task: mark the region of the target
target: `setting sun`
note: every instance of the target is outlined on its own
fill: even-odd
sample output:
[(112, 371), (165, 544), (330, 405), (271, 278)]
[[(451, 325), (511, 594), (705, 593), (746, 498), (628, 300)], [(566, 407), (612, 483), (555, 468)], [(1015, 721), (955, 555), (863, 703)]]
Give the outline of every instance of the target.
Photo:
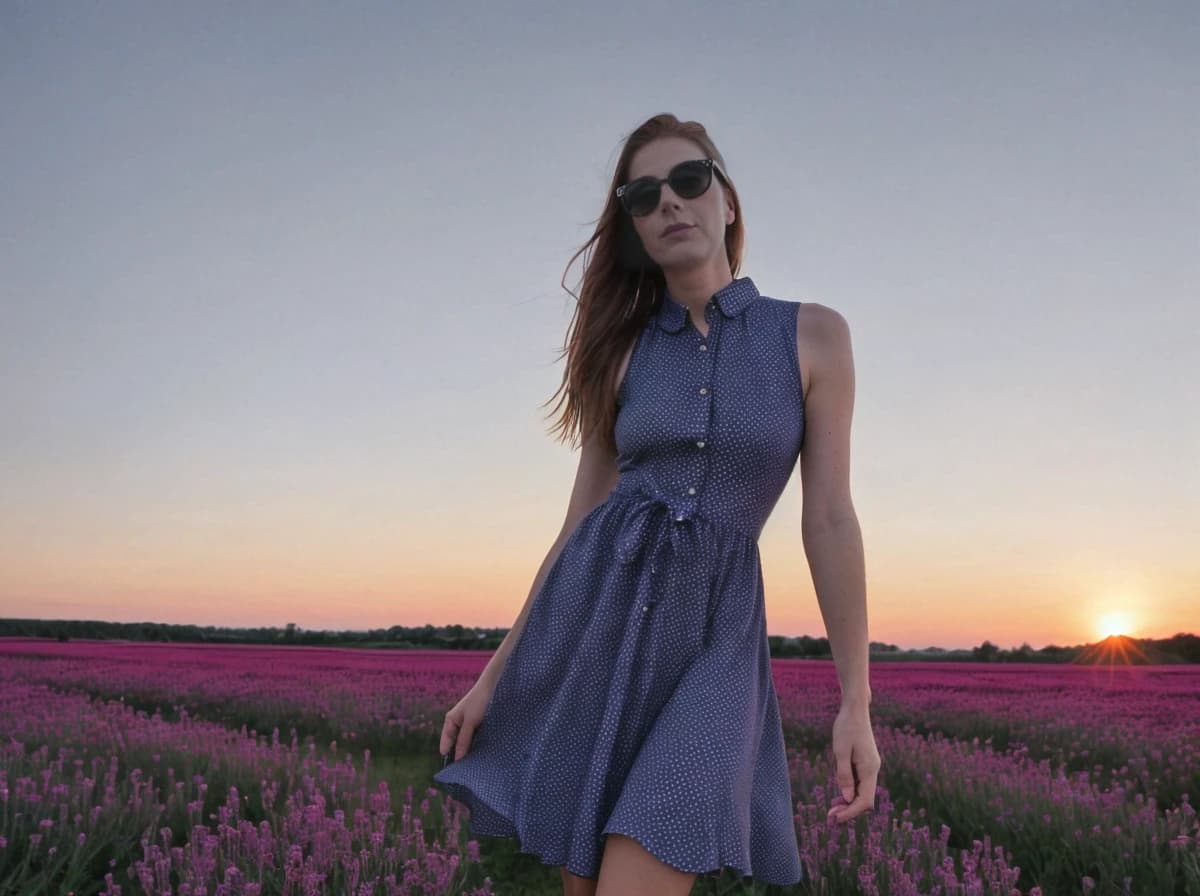
[(1126, 613), (1109, 613), (1099, 618), (1097, 624), (1098, 634), (1103, 638), (1128, 634), (1132, 627), (1130, 615)]

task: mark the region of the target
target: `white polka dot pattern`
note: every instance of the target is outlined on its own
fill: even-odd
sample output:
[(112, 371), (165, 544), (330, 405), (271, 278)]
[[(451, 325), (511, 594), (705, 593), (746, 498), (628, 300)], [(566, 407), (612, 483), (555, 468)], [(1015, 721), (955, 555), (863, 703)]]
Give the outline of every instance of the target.
[(802, 879), (789, 775), (768, 647), (758, 536), (791, 475), (802, 445), (805, 421), (795, 335), (798, 303), (761, 296), (748, 276), (719, 289), (705, 308), (706, 335), (689, 322), (687, 309), (667, 293), (638, 338), (617, 398), (618, 484), (609, 497), (581, 519), (547, 573), (466, 754), (432, 776), (436, 785), (469, 807), (472, 833), (517, 838), (520, 851), (584, 877), (598, 878), (605, 834), (625, 833), (672, 867), (702, 875), (719, 873), (724, 866), (765, 883), (791, 885)]

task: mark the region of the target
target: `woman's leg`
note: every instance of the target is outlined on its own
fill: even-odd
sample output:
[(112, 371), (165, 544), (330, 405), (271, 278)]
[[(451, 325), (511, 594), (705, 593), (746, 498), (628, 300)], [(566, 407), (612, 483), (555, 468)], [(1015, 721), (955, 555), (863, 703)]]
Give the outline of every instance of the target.
[(620, 834), (611, 833), (606, 836), (596, 896), (688, 896), (698, 874), (681, 871), (663, 862), (646, 850), (637, 840)]

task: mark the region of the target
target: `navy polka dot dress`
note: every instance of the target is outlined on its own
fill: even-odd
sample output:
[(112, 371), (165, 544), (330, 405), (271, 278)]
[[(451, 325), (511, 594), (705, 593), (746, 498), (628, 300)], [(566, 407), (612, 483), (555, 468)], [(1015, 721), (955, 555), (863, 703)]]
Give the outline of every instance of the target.
[(667, 293), (640, 333), (617, 396), (618, 485), (573, 530), (542, 583), (466, 755), (445, 765), (432, 779), (450, 796), (467, 805), (472, 833), (517, 838), (520, 851), (584, 877), (598, 878), (605, 834), (625, 833), (675, 869), (717, 875), (725, 865), (765, 883), (793, 885), (803, 878), (782, 729), (769, 659), (758, 536), (794, 469), (804, 437), (804, 411), (796, 341), (798, 303), (760, 295), (750, 277), (739, 277), (715, 293), (705, 309), (706, 335), (689, 322), (687, 309)]

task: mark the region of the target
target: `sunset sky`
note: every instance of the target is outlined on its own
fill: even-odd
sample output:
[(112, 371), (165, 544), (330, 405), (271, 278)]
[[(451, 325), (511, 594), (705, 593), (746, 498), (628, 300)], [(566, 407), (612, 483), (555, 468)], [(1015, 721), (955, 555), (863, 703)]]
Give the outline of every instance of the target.
[[(6, 3), (0, 11), (0, 162), (0, 616), (350, 629), (427, 623), (510, 626), (562, 522), (579, 454), (547, 433), (573, 299), (560, 285), (569, 256), (589, 238), (625, 134), (662, 111), (706, 124), (740, 192), (748, 245), (741, 269), (765, 295), (834, 307), (851, 325), (857, 376), (851, 482), (866, 553), (870, 638), (904, 647), (1086, 643), (1114, 631), (1147, 638), (1200, 629), (1200, 4), (661, 4), (453, 3), (217, 5)], [(771, 635), (825, 635), (801, 540), (799, 466), (760, 539)]]

